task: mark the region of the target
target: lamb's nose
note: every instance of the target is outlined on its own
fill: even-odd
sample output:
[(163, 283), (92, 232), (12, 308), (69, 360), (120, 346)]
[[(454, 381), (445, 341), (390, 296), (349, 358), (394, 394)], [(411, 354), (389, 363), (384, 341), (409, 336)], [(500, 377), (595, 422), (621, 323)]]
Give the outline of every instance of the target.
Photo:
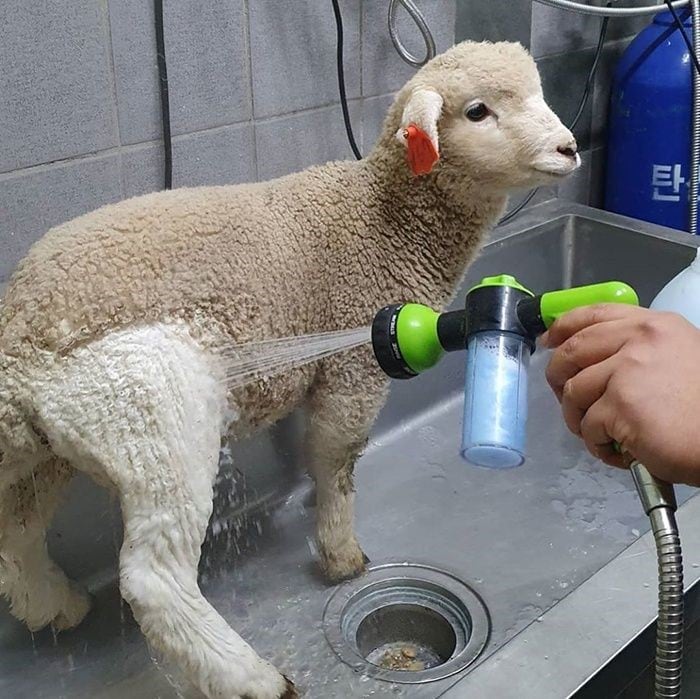
[(577, 145), (575, 141), (571, 141), (565, 145), (559, 146), (557, 149), (558, 152), (563, 155), (572, 158), (576, 156), (577, 152)]

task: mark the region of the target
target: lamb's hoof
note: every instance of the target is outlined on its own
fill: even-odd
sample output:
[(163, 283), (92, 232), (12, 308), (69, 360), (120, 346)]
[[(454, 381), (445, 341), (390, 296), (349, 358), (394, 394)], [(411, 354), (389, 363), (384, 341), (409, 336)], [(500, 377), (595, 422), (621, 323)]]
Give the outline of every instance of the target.
[(292, 681), (285, 676), (286, 686), (285, 692), (281, 695), (280, 699), (298, 699), (299, 695)]
[(207, 697), (213, 698), (236, 697), (240, 699), (297, 699), (299, 695), (293, 682), (268, 663), (263, 661), (265, 670), (262, 674), (256, 675), (243, 692), (234, 685), (229, 688), (215, 687), (208, 687), (209, 691), (203, 690)]
[(70, 595), (64, 607), (56, 615), (51, 623), (56, 631), (66, 631), (75, 627), (86, 617), (92, 606), (92, 597), (84, 590), (76, 585), (71, 585)]
[(356, 545), (346, 551), (336, 552), (325, 552), (321, 557), (321, 565), (325, 576), (329, 582), (335, 584), (358, 577), (366, 571), (366, 564), (369, 563), (369, 559), (359, 547)]
[(45, 605), (39, 609), (32, 607), (31, 612), (22, 617), (27, 628), (32, 632), (36, 632), (48, 626), (52, 626), (55, 631), (64, 631), (75, 627), (80, 624), (89, 611), (92, 605), (92, 598), (83, 588), (73, 582), (69, 582), (65, 590), (59, 587), (53, 589), (50, 597), (45, 597), (43, 601)]
[(54, 629), (58, 631), (68, 630), (79, 625), (91, 609), (92, 603), (92, 597), (83, 589), (76, 585), (72, 584), (69, 599), (65, 606), (55, 617), (52, 622)]

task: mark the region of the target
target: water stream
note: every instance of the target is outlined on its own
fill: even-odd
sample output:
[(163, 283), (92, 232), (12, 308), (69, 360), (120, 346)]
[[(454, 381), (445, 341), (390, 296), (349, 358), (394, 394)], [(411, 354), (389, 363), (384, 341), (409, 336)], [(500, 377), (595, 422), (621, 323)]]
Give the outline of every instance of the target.
[(221, 349), (218, 353), (223, 359), (226, 372), (226, 383), (229, 388), (235, 388), (263, 378), (279, 375), (287, 371), (330, 356), (339, 352), (362, 346), (371, 340), (371, 327), (363, 327), (355, 329), (289, 337), (230, 346)]

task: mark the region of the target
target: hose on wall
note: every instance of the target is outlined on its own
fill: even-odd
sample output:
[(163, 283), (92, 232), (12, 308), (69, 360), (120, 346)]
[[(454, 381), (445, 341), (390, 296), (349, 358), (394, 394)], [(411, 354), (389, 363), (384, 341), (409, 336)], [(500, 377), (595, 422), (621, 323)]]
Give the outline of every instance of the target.
[(172, 142), (168, 80), (165, 47), (163, 11), (163, 0), (154, 0), (154, 9), (156, 44), (158, 76), (159, 80), (159, 89), (161, 105), (161, 114), (164, 162), (164, 190), (172, 189)]
[(347, 99), (345, 80), (343, 47), (344, 35), (342, 15), (338, 0), (332, 0), (332, 4), (336, 25), (336, 65), (339, 93), (340, 100), (346, 133), (350, 147), (356, 159), (361, 160), (362, 154), (357, 144), (352, 126)]
[[(388, 11), (388, 24), (389, 34), (396, 51), (403, 60), (414, 67), (419, 68), (424, 65), (436, 55), (436, 47), (434, 38), (426, 21), (422, 13), (412, 0), (390, 0)], [(424, 58), (417, 58), (406, 49), (399, 36), (396, 24), (396, 11), (399, 4), (403, 6), (417, 27), (424, 41), (426, 52)]]
[[(603, 7), (586, 4), (572, 0), (534, 0), (541, 4), (585, 14), (613, 18), (634, 17), (657, 14), (661, 8), (656, 4), (638, 7)], [(674, 8), (678, 9), (687, 6), (691, 0), (676, 0), (673, 4)]]

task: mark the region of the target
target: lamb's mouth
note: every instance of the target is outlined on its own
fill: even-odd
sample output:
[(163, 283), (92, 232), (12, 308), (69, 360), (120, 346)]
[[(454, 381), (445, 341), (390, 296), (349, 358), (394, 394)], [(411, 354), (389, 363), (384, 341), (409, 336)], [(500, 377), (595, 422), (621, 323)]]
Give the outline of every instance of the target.
[(576, 168), (572, 168), (565, 170), (558, 170), (541, 168), (533, 167), (534, 171), (542, 175), (545, 175), (553, 179), (561, 179), (565, 177), (574, 172)]
[(561, 156), (561, 163), (554, 164), (549, 162), (547, 165), (533, 165), (532, 169), (541, 174), (549, 176), (555, 179), (566, 177), (580, 167), (581, 163), (580, 155), (577, 153), (573, 158), (566, 156)]
[(555, 180), (564, 178), (576, 171), (580, 165), (577, 165), (564, 168), (555, 168), (535, 167), (531, 168), (540, 175), (544, 175)]

